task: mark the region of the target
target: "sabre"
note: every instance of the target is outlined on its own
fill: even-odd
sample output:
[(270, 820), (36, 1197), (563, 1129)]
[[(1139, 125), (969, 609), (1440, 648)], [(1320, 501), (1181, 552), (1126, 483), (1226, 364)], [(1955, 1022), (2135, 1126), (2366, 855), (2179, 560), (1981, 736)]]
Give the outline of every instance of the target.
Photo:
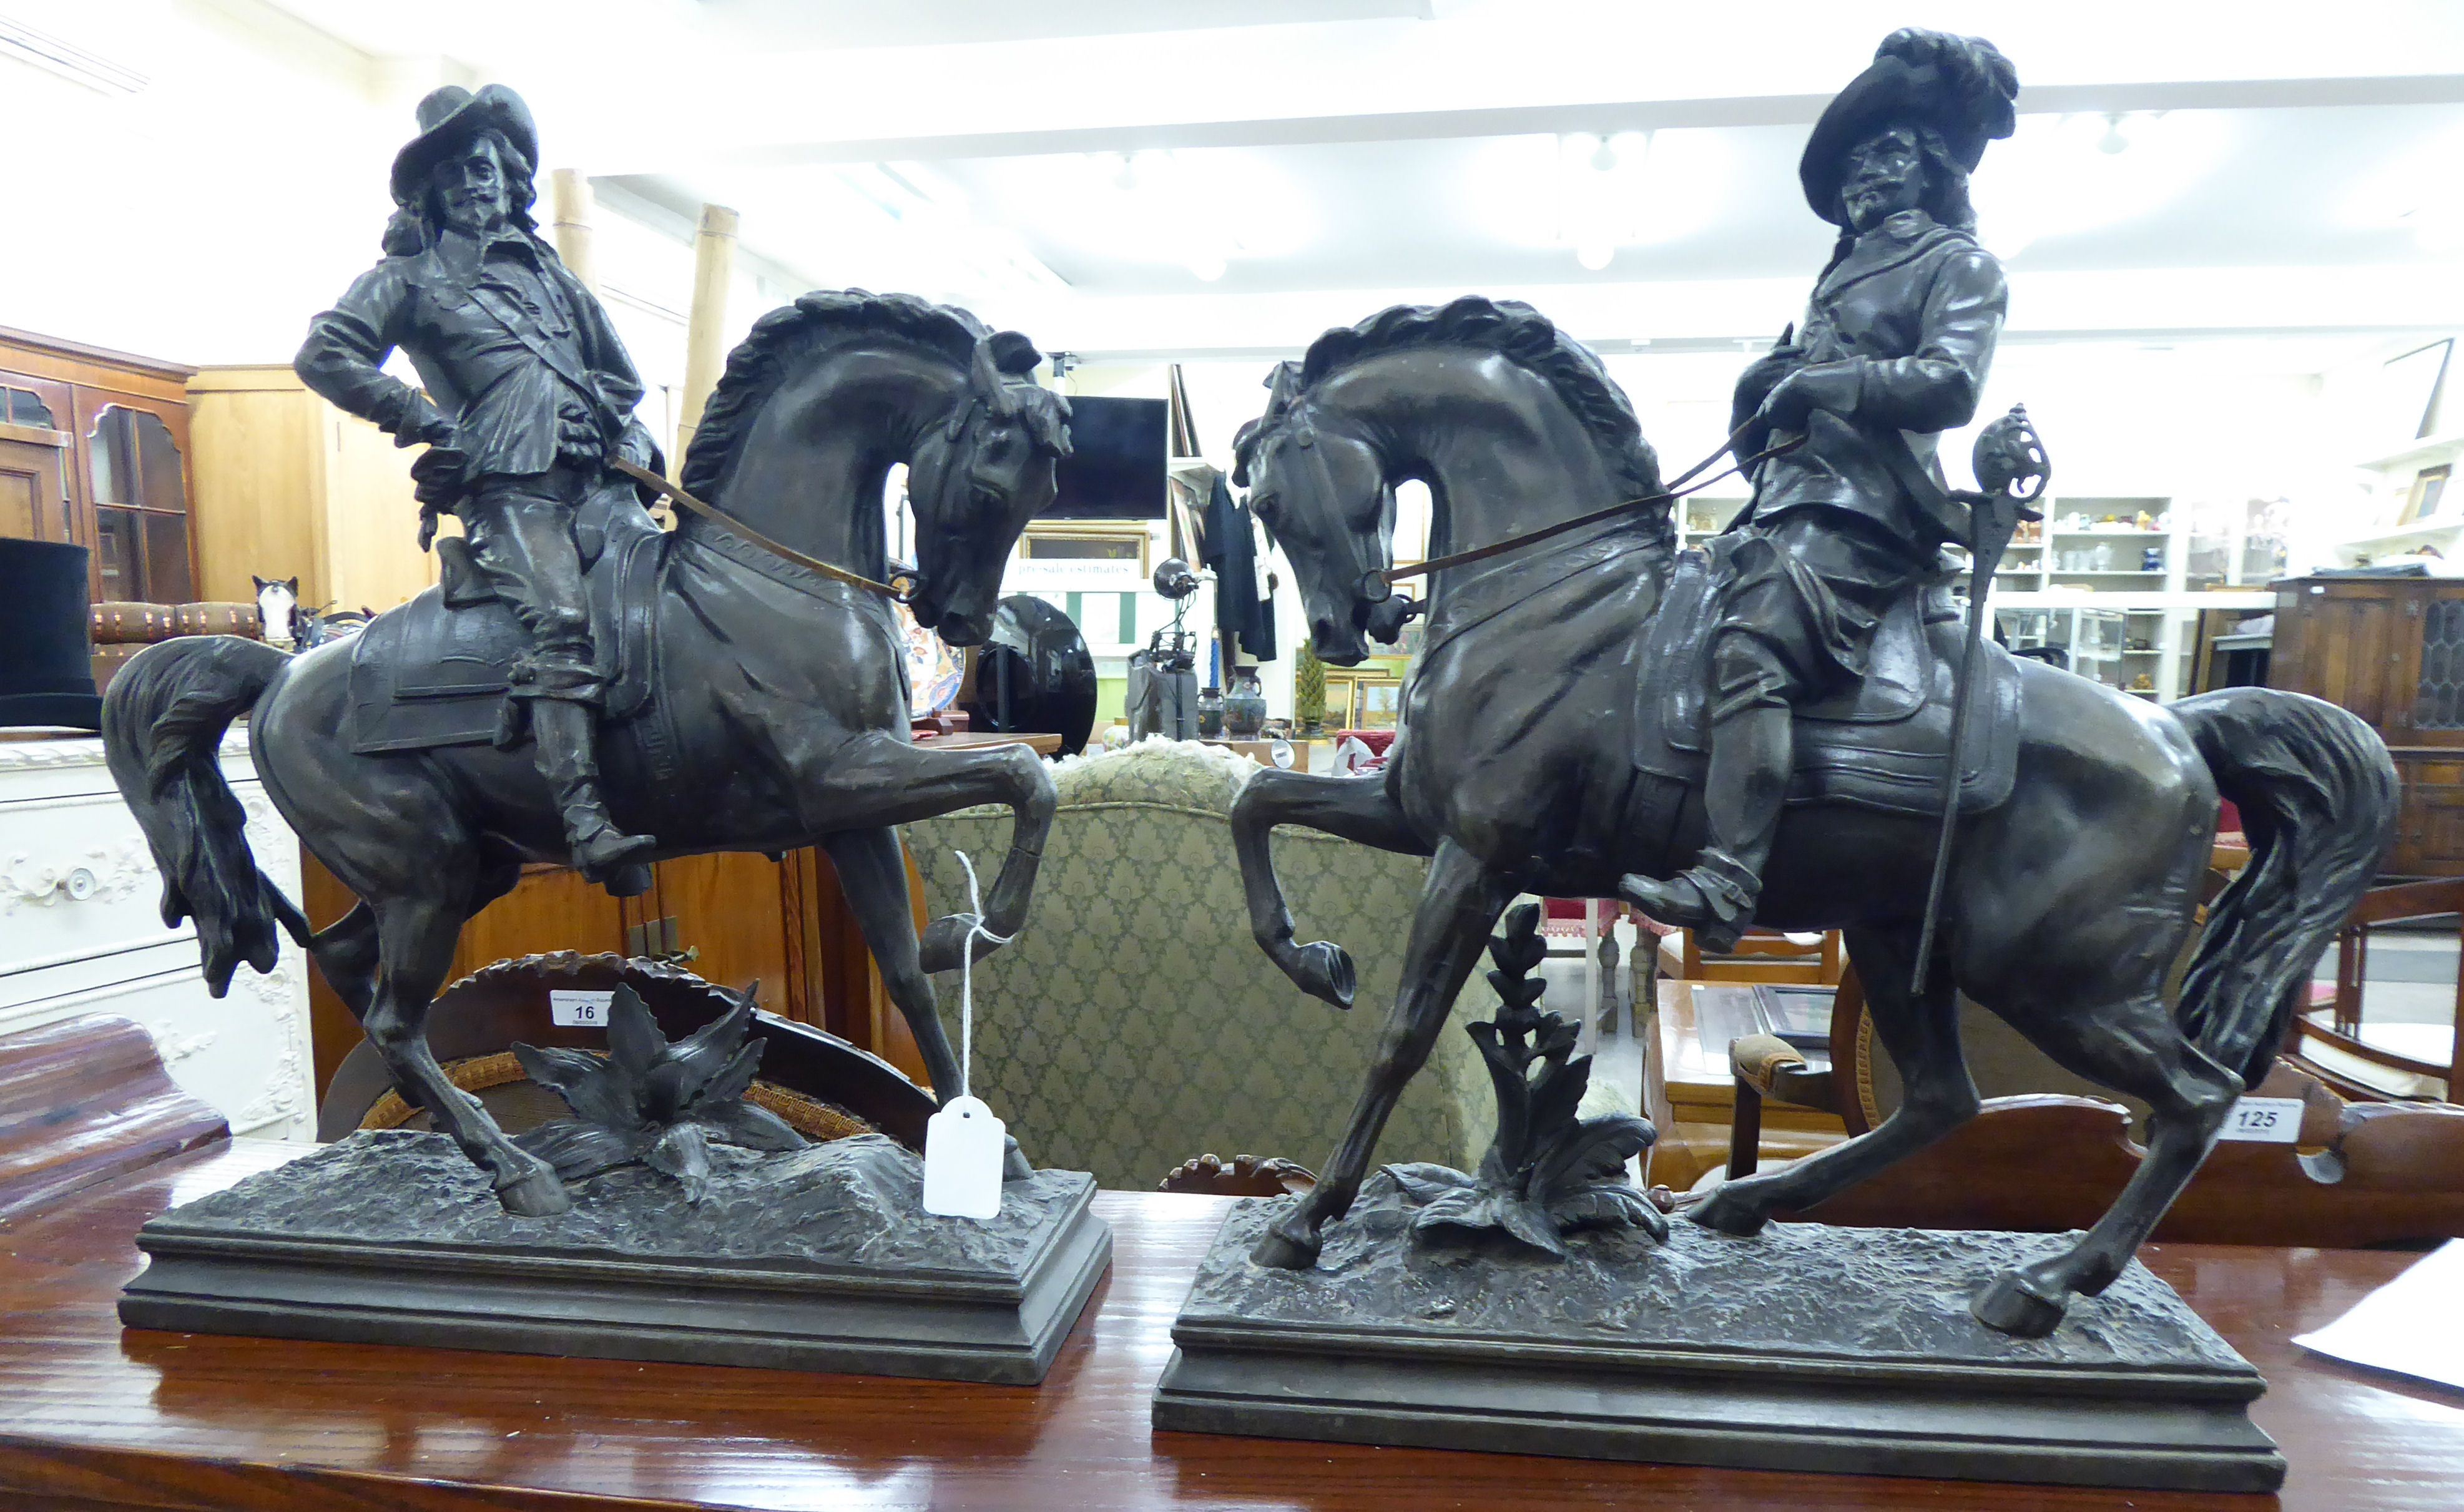
[(1922, 992), (1929, 962), (1954, 839), (1968, 723), (1967, 709), (1983, 641), (1989, 592), (2001, 557), (2021, 520), (2041, 520), (2042, 513), (2028, 507), (2042, 494), (2050, 475), (2050, 463), (2022, 405), (2014, 405), (2010, 412), (1988, 425), (1979, 434), (1971, 456), (1980, 490), (1947, 492), (1948, 498), (1967, 505), (1971, 560), (1967, 636), (1955, 685), (1950, 732), (1943, 779), (1941, 826), (1912, 972), (1911, 994)]

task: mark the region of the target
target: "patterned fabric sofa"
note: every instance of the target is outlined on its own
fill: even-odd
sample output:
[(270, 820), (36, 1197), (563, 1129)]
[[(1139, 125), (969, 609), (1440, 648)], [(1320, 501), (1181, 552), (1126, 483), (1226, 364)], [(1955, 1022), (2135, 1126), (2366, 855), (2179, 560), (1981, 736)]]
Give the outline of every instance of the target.
[[(1153, 739), (1125, 751), (1067, 759), (1055, 770), (1060, 803), (1028, 923), (1016, 942), (976, 965), (973, 1088), (1004, 1120), (1037, 1165), (1092, 1171), (1103, 1187), (1151, 1190), (1175, 1166), (1198, 1153), (1281, 1155), (1318, 1170), (1342, 1134), (1397, 990), (1402, 952), (1427, 863), (1307, 831), (1286, 829), (1276, 836), (1277, 866), (1304, 939), (1333, 939), (1353, 953), (1359, 974), (1354, 1010), (1344, 1014), (1300, 992), (1253, 943), (1230, 843), (1227, 809), (1254, 764), (1200, 743)], [(1435, 1160), (1468, 1170), (1484, 1150), (1495, 1117), (1486, 1074), (1462, 1023), (1489, 1015), (1497, 1000), (1482, 975), (1474, 975), (1426, 1066), (1406, 1090), (1377, 1147), (1378, 1162)], [(906, 826), (933, 917), (964, 909), (966, 882), (953, 852), (966, 850), (987, 884), (1009, 842), (1006, 810), (983, 807)], [(952, 1043), (957, 1042), (958, 975), (936, 978)]]

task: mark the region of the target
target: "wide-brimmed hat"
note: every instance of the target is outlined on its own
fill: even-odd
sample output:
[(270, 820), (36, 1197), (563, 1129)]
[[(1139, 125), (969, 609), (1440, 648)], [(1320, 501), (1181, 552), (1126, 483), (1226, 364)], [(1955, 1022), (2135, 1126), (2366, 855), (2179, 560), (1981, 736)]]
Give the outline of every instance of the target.
[(534, 169), (538, 163), (537, 128), (526, 104), (515, 91), (501, 84), (488, 84), (475, 93), (452, 84), (429, 93), (415, 108), (421, 133), (398, 153), (391, 170), (392, 194), (397, 204), (418, 204), (431, 166), (478, 132), (492, 127), (498, 130)]
[(1884, 39), (1872, 64), (1832, 100), (1815, 124), (1800, 161), (1800, 179), (1809, 204), (1823, 219), (1840, 222), (1839, 197), (1849, 151), (1876, 131), (1894, 124), (1930, 126), (1940, 134), (1953, 158), (1970, 172), (1979, 164), (1988, 141), (2011, 136), (2015, 124), (2016, 74), (2013, 65), (1988, 40), (1909, 27)]

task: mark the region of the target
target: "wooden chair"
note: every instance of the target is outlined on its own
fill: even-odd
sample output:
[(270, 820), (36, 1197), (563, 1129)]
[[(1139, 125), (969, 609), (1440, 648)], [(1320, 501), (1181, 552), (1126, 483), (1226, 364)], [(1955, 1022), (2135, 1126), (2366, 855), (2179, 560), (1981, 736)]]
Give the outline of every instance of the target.
[[(2464, 1236), (2464, 1107), (2348, 1103), (2299, 1067), (2280, 1062), (2254, 1095), (2299, 1099), (2305, 1109), (2299, 1144), (2220, 1144), (2154, 1233), (2158, 1240), (2352, 1247)], [(2063, 1231), (2090, 1224), (2109, 1206), (2145, 1153), (2130, 1137), (2132, 1110), (2106, 1099), (2057, 1093), (1990, 1097), (1977, 1116), (1938, 1143), (1813, 1209), (1782, 1217), (1844, 1225)], [(1768, 1036), (1741, 1038), (1729, 1047), (1737, 1086), (1728, 1172), (1741, 1176), (1756, 1170), (1761, 1106), (1767, 1099), (1835, 1112), (1853, 1137), (1887, 1112), (1863, 997), (1851, 969), (1835, 1002), (1830, 1070), (1814, 1069), (1794, 1048)]]
[[(605, 1028), (555, 1024), (550, 994), (561, 990), (608, 990), (622, 983), (632, 987), (671, 1041), (707, 1024), (734, 1005), (728, 993), (677, 966), (646, 959), (565, 952), (497, 962), (449, 986), (429, 1010), (428, 1041), (454, 1085), (478, 1097), (509, 1133), (569, 1115), (558, 1095), (530, 1082), (509, 1047), (516, 1042), (605, 1050)], [(752, 1034), (764, 1044), (759, 1074), (747, 1097), (817, 1141), (875, 1130), (921, 1151), (926, 1122), (938, 1105), (887, 1062), (819, 1029), (757, 1010)], [(427, 1128), (427, 1113), (404, 1101), (373, 1046), (362, 1041), (340, 1063), (319, 1112), (319, 1138), (331, 1142), (360, 1129)]]
[[(2337, 982), (2328, 1002), (2329, 1022), (2321, 1025), (2308, 1013), (2297, 1017), (2285, 1051), (2301, 1068), (2347, 1098), (2375, 1101), (2441, 1096), (2449, 1103), (2464, 1104), (2464, 934), (2459, 934), (2459, 963), (2454, 1003), (2454, 1033), (2446, 1063), (2436, 1063), (2371, 1044), (2360, 1034), (2370, 929), (2411, 919), (2464, 914), (2464, 876), (2407, 883), (2372, 888), (2363, 898), (2337, 939)], [(2350, 1063), (2356, 1061), (2395, 1074), (2387, 1085), (2375, 1085)], [(2390, 1090), (2407, 1085), (2417, 1090)]]

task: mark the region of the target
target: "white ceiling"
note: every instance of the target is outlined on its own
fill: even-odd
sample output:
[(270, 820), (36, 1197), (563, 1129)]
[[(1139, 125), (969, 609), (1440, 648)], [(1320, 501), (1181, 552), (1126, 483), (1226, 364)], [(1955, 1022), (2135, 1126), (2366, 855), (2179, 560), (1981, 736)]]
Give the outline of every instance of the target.
[[(1763, 4), (1751, 9), (1587, 0), (431, 0), (419, 8), (355, 0), (272, 0), (282, 10), (379, 60), (423, 57), (523, 89), (539, 114), (549, 164), (578, 165), (640, 199), (686, 210), (707, 199), (739, 210), (746, 246), (811, 282), (895, 285), (1000, 309), (1021, 309), (1097, 348), (1276, 347), (1390, 299), (1480, 289), (1587, 313), (1603, 338), (1764, 336), (1819, 265), (1831, 234), (1798, 199), (1793, 166), (1808, 121), (1892, 27), (1913, 21), (1994, 36), (2026, 81), (2021, 137), (1991, 150), (1975, 186), (1984, 236), (2012, 265), (2020, 328), (2034, 306), (2072, 328), (2358, 331), (2464, 318), (2464, 5), (2380, 0), (2206, 4)], [(1636, 133), (1601, 199), (1617, 243), (1604, 269), (1578, 265), (1559, 176), (1562, 135)], [(2114, 299), (2119, 274), (2176, 298)]]

